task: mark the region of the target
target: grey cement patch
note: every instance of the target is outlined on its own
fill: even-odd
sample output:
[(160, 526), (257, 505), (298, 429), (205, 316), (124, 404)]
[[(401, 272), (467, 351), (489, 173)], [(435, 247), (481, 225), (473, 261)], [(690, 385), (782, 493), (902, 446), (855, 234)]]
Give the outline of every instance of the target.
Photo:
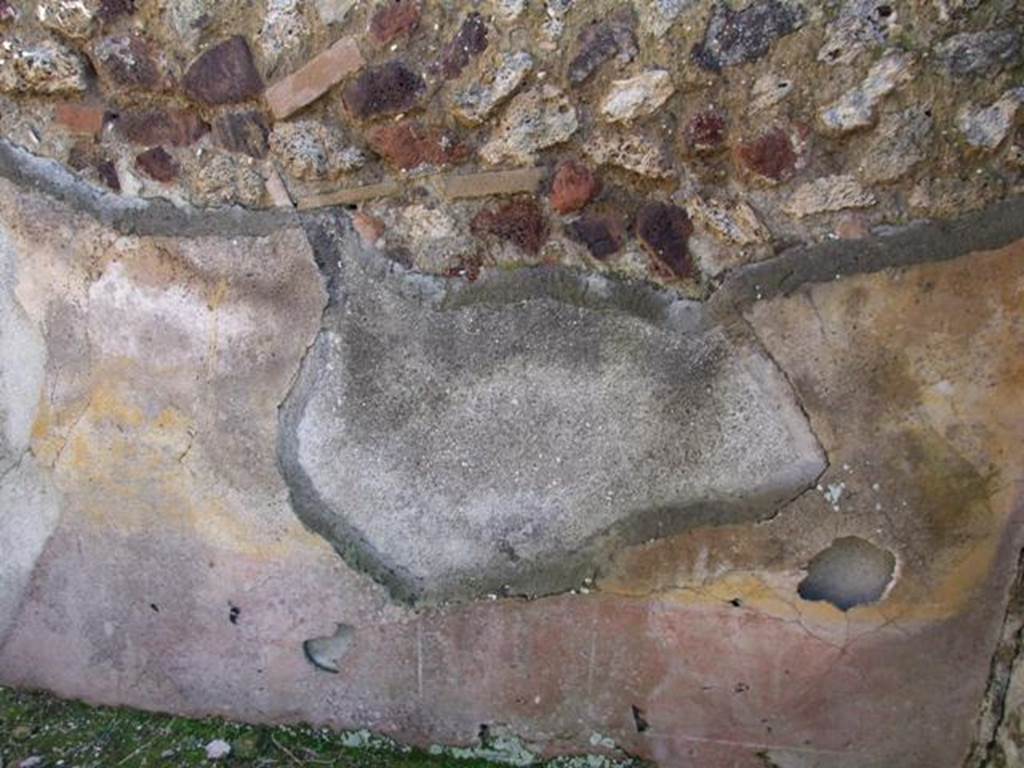
[(281, 413), (281, 462), (296, 510), (306, 523), (330, 540), (350, 562), (386, 584), (396, 597), (414, 601), (478, 597), (489, 592), (544, 593), (571, 588), (593, 571), (602, 551), (619, 543), (666, 535), (692, 526), (762, 519), (815, 480), (825, 466), (824, 456), (782, 376), (757, 347), (702, 324), (699, 305), (598, 280), (537, 271), (523, 281), (503, 276), (452, 292), (446, 283), (404, 273), (359, 250), (340, 222), (325, 220), (312, 234), (319, 262), (336, 272), (322, 330)]
[(798, 591), (801, 598), (811, 601), (827, 601), (841, 610), (846, 611), (859, 605), (876, 602), (883, 596), (894, 574), (896, 562), (892, 553), (856, 536), (847, 536), (835, 540), (832, 545), (815, 556), (808, 565), (806, 578), (799, 584)]

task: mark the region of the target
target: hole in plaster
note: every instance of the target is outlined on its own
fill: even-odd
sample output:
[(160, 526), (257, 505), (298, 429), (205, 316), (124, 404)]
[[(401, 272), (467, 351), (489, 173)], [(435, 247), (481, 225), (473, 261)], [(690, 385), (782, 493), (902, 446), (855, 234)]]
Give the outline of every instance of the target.
[(637, 732), (642, 733), (646, 732), (650, 726), (644, 715), (644, 711), (635, 705), (631, 706), (634, 724)]
[(229, 621), (233, 624), (237, 624), (240, 613), (240, 609), (236, 606), (229, 604)]
[(729, 600), (730, 605), (737, 608), (742, 607), (742, 602), (740, 598), (735, 597)]
[(303, 643), (303, 650), (308, 660), (317, 668), (332, 673), (338, 673), (340, 669), (340, 662), (349, 649), (355, 630), (352, 626), (339, 623), (333, 635), (309, 639)]
[(158, 613), (159, 611), (159, 607), (154, 603), (150, 603), (149, 606), (151, 610)]
[(893, 577), (896, 562), (893, 554), (859, 537), (852, 536), (836, 539), (832, 545), (815, 556), (807, 566), (807, 575), (798, 586), (798, 594), (802, 599), (812, 601), (826, 601), (843, 611), (859, 605), (876, 602), (882, 597)]

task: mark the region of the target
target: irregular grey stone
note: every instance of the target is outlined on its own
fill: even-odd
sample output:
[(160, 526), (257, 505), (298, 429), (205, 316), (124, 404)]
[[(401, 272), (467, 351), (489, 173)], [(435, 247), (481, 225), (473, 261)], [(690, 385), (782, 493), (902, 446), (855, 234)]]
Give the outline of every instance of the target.
[(883, 116), (868, 148), (858, 167), (858, 176), (868, 183), (888, 183), (903, 177), (927, 157), (928, 142), (934, 122), (929, 109), (918, 107), (913, 108)]
[(859, 85), (819, 111), (818, 118), (824, 129), (834, 133), (844, 133), (873, 125), (876, 119), (878, 104), (899, 86), (909, 81), (912, 74), (913, 60), (910, 55), (899, 52), (894, 52), (887, 55), (872, 66), (867, 75)]
[(460, 117), (472, 123), (480, 123), (486, 120), (496, 108), (512, 95), (519, 87), (533, 66), (533, 58), (529, 53), (522, 51), (508, 54), (502, 54), (494, 71), (482, 81), (474, 83), (454, 96), (454, 111)]
[(659, 138), (639, 133), (613, 132), (615, 133), (592, 135), (583, 146), (584, 152), (598, 164), (615, 166), (651, 178), (666, 178), (672, 175), (673, 170), (666, 150)]
[(751, 88), (751, 98), (749, 106), (749, 112), (754, 113), (771, 108), (787, 97), (793, 91), (793, 82), (790, 78), (777, 75), (773, 72), (766, 72), (758, 77)]
[(957, 114), (957, 126), (969, 144), (974, 147), (986, 150), (994, 150), (1005, 140), (1011, 129), (1017, 112), (1024, 102), (1024, 85), (1007, 91), (994, 103), (986, 107), (963, 106)]
[(654, 113), (671, 97), (675, 90), (670, 74), (665, 70), (654, 69), (644, 72), (630, 78), (613, 81), (601, 104), (601, 112), (604, 118), (610, 122), (629, 122)]
[(43, 26), (55, 31), (66, 37), (74, 39), (87, 39), (95, 29), (100, 4), (99, 0), (41, 0), (36, 7), (36, 16)]
[(806, 12), (802, 5), (790, 0), (754, 0), (741, 10), (734, 10), (726, 3), (718, 2), (710, 19), (703, 42), (694, 49), (693, 56), (698, 65), (708, 70), (719, 71), (723, 68), (747, 63), (765, 57), (777, 39), (792, 33), (801, 27), (806, 19)]
[(846, 0), (840, 10), (838, 18), (828, 25), (826, 39), (817, 56), (818, 61), (831, 65), (840, 64), (848, 64), (855, 60), (861, 52), (870, 46), (882, 45), (887, 41), (890, 28), (897, 23), (897, 12), (893, 4), (882, 3), (877, 0)]
[(508, 160), (524, 163), (531, 162), (539, 150), (562, 143), (571, 137), (579, 127), (575, 108), (560, 89), (550, 86), (542, 86), (517, 95), (510, 103), (488, 143), (481, 148), (480, 155), (486, 163), (495, 164)]
[(315, 120), (300, 120), (276, 123), (269, 137), (269, 147), (272, 155), (292, 177), (309, 181), (335, 178), (344, 173), (359, 169), (365, 164), (366, 158), (363, 152), (356, 147), (347, 145), (342, 134), (328, 125)]
[(255, 45), (263, 60), (265, 73), (272, 73), (282, 66), (291, 66), (307, 53), (308, 41), (312, 32), (310, 24), (302, 12), (302, 0), (268, 0), (262, 27), (255, 39)]
[(469, 598), (507, 588), (532, 593), (567, 589), (589, 572), (602, 545), (663, 535), (694, 525), (758, 519), (812, 481), (824, 467), (821, 451), (783, 378), (758, 349), (700, 326), (700, 306), (593, 278), (585, 280), (538, 273), (495, 274), (459, 291), (415, 275), (385, 275), (381, 257), (356, 252), (356, 238), (327, 229), (319, 236), (322, 262), (339, 265), (334, 301), (281, 414), (280, 458), (297, 513), (344, 555), (406, 600)]
[(32, 44), (24, 44), (14, 39), (0, 56), (0, 92), (49, 95), (77, 93), (86, 90), (85, 66), (81, 57), (71, 49), (54, 40), (45, 40)]
[(355, 4), (357, 0), (315, 0), (315, 6), (320, 19), (323, 24), (339, 24), (344, 21), (348, 13)]
[(1017, 61), (1021, 51), (1021, 36), (1019, 32), (1011, 29), (995, 29), (978, 32), (966, 32), (954, 35), (935, 47), (936, 59), (949, 74), (959, 77), (986, 73), (990, 74)]
[(643, 29), (656, 37), (663, 37), (685, 12), (695, 8), (698, 4), (698, 0), (645, 0), (640, 5), (640, 18)]
[(819, 213), (832, 212), (849, 208), (869, 207), (878, 201), (871, 192), (865, 190), (855, 178), (849, 175), (835, 175), (820, 178), (802, 185), (796, 190), (787, 205), (785, 210), (795, 216), (802, 217)]

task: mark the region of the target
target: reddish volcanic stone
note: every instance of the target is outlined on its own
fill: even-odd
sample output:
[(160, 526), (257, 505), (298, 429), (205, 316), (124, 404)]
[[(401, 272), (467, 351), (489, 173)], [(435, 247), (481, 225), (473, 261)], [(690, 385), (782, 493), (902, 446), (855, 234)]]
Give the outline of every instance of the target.
[(163, 148), (158, 146), (145, 151), (136, 156), (135, 166), (146, 175), (155, 180), (165, 183), (172, 181), (177, 177), (179, 170), (177, 163)]
[(149, 42), (137, 36), (119, 36), (106, 38), (98, 42), (94, 48), (93, 61), (101, 78), (116, 87), (149, 90), (154, 90), (163, 85), (163, 74), (157, 60), (155, 52)]
[(412, 35), (419, 23), (421, 12), (421, 0), (385, 0), (378, 4), (371, 20), (369, 30), (372, 37), (379, 44), (386, 45), (402, 35)]
[(621, 218), (613, 214), (604, 215), (588, 214), (583, 216), (569, 226), (569, 231), (572, 237), (585, 245), (593, 257), (602, 261), (622, 249), (625, 239), (625, 226)]
[(681, 277), (690, 277), (693, 273), (693, 264), (688, 252), (688, 240), (693, 231), (693, 226), (686, 211), (674, 205), (658, 202), (649, 202), (638, 211), (636, 228), (638, 236), (659, 265), (666, 267), (675, 275)]
[(788, 133), (783, 128), (774, 128), (762, 134), (757, 138), (739, 145), (736, 150), (736, 156), (740, 164), (752, 173), (764, 179), (775, 182), (783, 181), (792, 177), (795, 172), (797, 155)]
[(109, 160), (104, 160), (97, 163), (96, 170), (100, 178), (107, 187), (116, 192), (121, 192), (121, 186), (115, 164)]
[(483, 52), (488, 47), (488, 28), (480, 13), (473, 12), (466, 17), (459, 31), (446, 48), (442, 56), (441, 73), (447, 79), (458, 77), (469, 62), (471, 58)]
[(727, 123), (724, 115), (715, 108), (709, 108), (695, 115), (686, 126), (685, 133), (685, 141), (688, 148), (691, 152), (699, 154), (709, 154), (720, 150), (724, 147), (727, 131)]
[(547, 238), (547, 224), (540, 206), (532, 199), (523, 199), (510, 202), (495, 210), (484, 210), (477, 214), (471, 223), (472, 232), (478, 236), (491, 235), (514, 244), (527, 253), (537, 254)]
[(230, 151), (245, 154), (260, 159), (265, 157), (269, 149), (268, 138), (270, 130), (268, 122), (263, 113), (256, 111), (246, 111), (235, 113), (228, 113), (215, 119), (213, 125), (213, 135), (219, 145)]
[(343, 90), (343, 102), (346, 109), (352, 114), (361, 118), (400, 113), (412, 108), (425, 88), (425, 84), (422, 78), (399, 61), (392, 61), (379, 66), (365, 70)]
[(585, 206), (600, 193), (601, 187), (600, 179), (586, 166), (581, 163), (569, 160), (560, 164), (553, 179), (550, 200), (553, 209), (560, 214), (565, 214), (581, 210)]
[(589, 78), (599, 67), (614, 56), (618, 56), (621, 61), (628, 62), (637, 55), (637, 46), (633, 30), (636, 23), (635, 14), (631, 8), (623, 8), (605, 21), (595, 22), (585, 28), (579, 33), (577, 41), (578, 51), (569, 64), (568, 73), (570, 82), (574, 85), (579, 85)]
[(152, 110), (148, 111), (123, 113), (117, 118), (117, 131), (129, 142), (144, 145), (169, 144), (175, 146), (186, 146), (196, 141), (209, 130), (209, 125), (200, 119), (196, 113), (190, 110)]
[(423, 125), (416, 121), (407, 120), (399, 123), (386, 124), (372, 129), (368, 132), (366, 137), (371, 149), (397, 168), (404, 170), (411, 169), (423, 164), (444, 165), (465, 160), (469, 153), (468, 148), (451, 135), (437, 127)]
[(107, 21), (121, 16), (134, 14), (135, 10), (135, 0), (101, 0), (100, 7), (98, 11), (98, 15), (102, 20)]
[(209, 106), (243, 101), (257, 97), (263, 89), (263, 83), (256, 69), (248, 44), (244, 38), (236, 35), (207, 50), (190, 65), (183, 82), (186, 95)]

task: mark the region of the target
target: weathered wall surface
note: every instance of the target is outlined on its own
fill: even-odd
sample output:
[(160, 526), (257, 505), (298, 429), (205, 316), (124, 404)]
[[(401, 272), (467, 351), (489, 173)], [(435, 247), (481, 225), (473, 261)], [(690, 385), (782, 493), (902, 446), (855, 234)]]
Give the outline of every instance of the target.
[(495, 735), (515, 737), (535, 756), (587, 752), (647, 758), (667, 766), (1013, 766), (1022, 752), (1021, 551), (1024, 546), (1024, 221), (1020, 140), (1021, 4), (1012, 2), (691, 2), (297, 3), (1, 2), (0, 139), (0, 680), (112, 704), (376, 730), (421, 743), (491, 746)]

